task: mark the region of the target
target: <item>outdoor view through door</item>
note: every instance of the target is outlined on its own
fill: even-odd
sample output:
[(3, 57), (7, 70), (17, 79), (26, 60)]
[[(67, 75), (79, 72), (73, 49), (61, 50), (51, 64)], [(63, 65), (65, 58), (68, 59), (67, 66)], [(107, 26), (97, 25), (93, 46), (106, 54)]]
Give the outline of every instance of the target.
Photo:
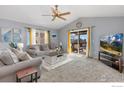
[(45, 33), (43, 32), (36, 32), (36, 44), (44, 44), (45, 42)]
[(82, 30), (84, 31), (75, 31), (71, 32), (71, 44), (72, 52), (74, 53), (85, 54), (86, 56), (87, 48), (87, 43), (88, 39), (87, 30)]

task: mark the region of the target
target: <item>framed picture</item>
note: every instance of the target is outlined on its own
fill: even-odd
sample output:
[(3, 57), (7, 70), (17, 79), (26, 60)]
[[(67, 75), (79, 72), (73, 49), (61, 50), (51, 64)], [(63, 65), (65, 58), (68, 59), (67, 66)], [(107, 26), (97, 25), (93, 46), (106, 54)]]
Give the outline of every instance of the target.
[(22, 31), (19, 29), (14, 29), (13, 32), (13, 42), (18, 43), (22, 42)]
[(2, 41), (4, 43), (11, 42), (12, 40), (12, 29), (8, 28), (3, 28), (1, 29)]
[(21, 43), (22, 41), (22, 31), (20, 29), (10, 28), (2, 28), (1, 30), (2, 42), (5, 43), (13, 42), (16, 43)]

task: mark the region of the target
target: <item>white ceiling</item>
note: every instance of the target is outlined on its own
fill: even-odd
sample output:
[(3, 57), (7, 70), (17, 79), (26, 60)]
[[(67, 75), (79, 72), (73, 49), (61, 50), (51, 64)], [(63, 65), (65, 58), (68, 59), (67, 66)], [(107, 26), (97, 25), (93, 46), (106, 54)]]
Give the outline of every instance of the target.
[(51, 8), (49, 8), (54, 6), (46, 5), (29, 5), (17, 6), (2, 6), (1, 4), (0, 9), (0, 18), (3, 19), (7, 19), (16, 21), (24, 23), (37, 25), (39, 26), (43, 26), (54, 29), (58, 29), (71, 22), (81, 17), (111, 17), (120, 16), (124, 16), (124, 6), (108, 6), (106, 5), (102, 6), (98, 5), (100, 6), (82, 5), (83, 6), (79, 5), (60, 5), (59, 8), (62, 12), (70, 11), (71, 13), (71, 15), (68, 15), (64, 17), (67, 18), (67, 21), (65, 21), (58, 19), (54, 21), (51, 21), (52, 17), (48, 16), (41, 16), (44, 14), (51, 14)]

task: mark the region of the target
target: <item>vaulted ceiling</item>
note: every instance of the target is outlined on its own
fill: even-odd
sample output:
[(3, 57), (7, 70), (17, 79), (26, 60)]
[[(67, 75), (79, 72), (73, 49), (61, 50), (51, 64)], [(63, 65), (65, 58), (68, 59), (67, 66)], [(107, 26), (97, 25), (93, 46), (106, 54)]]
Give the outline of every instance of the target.
[(37, 25), (39, 26), (43, 26), (54, 29), (58, 29), (68, 24), (81, 17), (115, 17), (124, 16), (124, 6), (108, 6), (106, 5), (102, 6), (98, 5), (100, 6), (82, 5), (59, 5), (59, 9), (63, 12), (67, 12), (67, 11), (71, 12), (71, 15), (68, 15), (64, 17), (68, 19), (65, 21), (58, 19), (54, 20), (56, 21), (51, 21), (52, 17), (48, 16), (41, 16), (44, 14), (51, 14), (51, 8), (49, 8), (54, 6), (48, 5), (31, 5), (11, 6), (8, 5), (4, 6), (1, 5), (0, 8), (0, 19), (6, 19), (15, 21), (24, 23)]

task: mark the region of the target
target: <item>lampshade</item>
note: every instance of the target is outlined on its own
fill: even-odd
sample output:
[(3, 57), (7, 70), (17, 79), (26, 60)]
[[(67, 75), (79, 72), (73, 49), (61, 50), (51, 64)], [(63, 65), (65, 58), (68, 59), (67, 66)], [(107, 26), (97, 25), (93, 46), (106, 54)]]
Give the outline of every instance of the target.
[(18, 47), (23, 48), (24, 46), (24, 44), (22, 43), (18, 43)]
[(20, 50), (23, 50), (24, 44), (22, 43), (18, 43), (17, 45)]

